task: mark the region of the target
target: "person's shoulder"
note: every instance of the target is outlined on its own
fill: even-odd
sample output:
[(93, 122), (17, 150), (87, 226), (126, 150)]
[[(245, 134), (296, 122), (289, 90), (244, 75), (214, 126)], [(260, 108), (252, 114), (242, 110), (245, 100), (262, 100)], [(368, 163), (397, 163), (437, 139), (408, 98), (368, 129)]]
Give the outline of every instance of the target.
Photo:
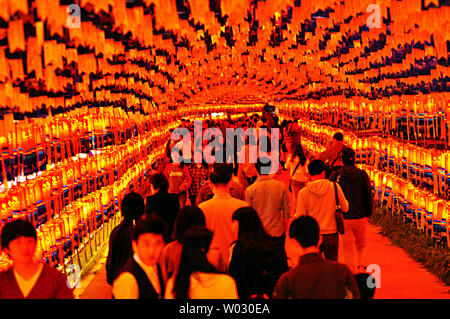
[(176, 240), (175, 240), (170, 243), (166, 245), (163, 251), (164, 254), (164, 252), (170, 255), (172, 255), (174, 251), (182, 250), (182, 244), (181, 244)]
[(247, 202), (239, 199), (237, 198), (232, 197), (232, 198), (227, 201), (230, 201), (236, 205), (241, 206), (249, 206)]
[(303, 196), (309, 193), (309, 191), (306, 185), (305, 184), (305, 188), (304, 186), (303, 188), (299, 190), (298, 195), (299, 196)]
[(230, 188), (243, 188), (243, 185), (238, 181), (233, 178), (232, 180), (231, 178), (230, 184)]
[(282, 181), (278, 180), (274, 178), (272, 178), (270, 179), (272, 184), (277, 186), (278, 187), (282, 188), (286, 188), (286, 184)]
[(42, 273), (43, 274), (52, 278), (61, 279), (67, 280), (66, 279), (66, 275), (64, 274), (59, 270), (46, 264), (47, 263), (42, 263), (43, 266)]
[(209, 207), (213, 204), (213, 198), (206, 200), (201, 202), (201, 203), (197, 205), (199, 208), (203, 210), (208, 208)]
[(2, 271), (0, 271), (0, 280), (2, 280), (9, 277), (12, 273), (13, 271), (13, 267), (11, 266), (6, 269)]
[(296, 275), (297, 269), (298, 271), (298, 266), (288, 270), (282, 274), (281, 275), (278, 280), (278, 282), (282, 283), (283, 282), (292, 282), (292, 280)]
[(215, 277), (224, 284), (233, 284), (234, 286), (235, 282), (234, 279), (228, 274), (222, 273), (218, 273), (220, 274), (216, 274)]

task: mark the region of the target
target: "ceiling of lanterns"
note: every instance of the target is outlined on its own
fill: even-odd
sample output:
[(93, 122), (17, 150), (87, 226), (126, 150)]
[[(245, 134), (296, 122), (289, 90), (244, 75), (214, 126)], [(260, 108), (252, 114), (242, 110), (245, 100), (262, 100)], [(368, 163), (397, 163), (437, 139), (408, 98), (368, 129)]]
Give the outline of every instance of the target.
[[(225, 103), (315, 98), (332, 95), (361, 96), (375, 98), (398, 91), (406, 92), (407, 87), (419, 83), (448, 82), (448, 53), (450, 6), (443, 0), (354, 0), (95, 0), (55, 0), (0, 0), (0, 107), (30, 110), (41, 103), (40, 97), (50, 97), (54, 107), (66, 107), (73, 103), (106, 103), (123, 101), (149, 113), (155, 106), (173, 108), (180, 104)], [(68, 6), (71, 2), (81, 6), (81, 28), (68, 28)], [(379, 9), (381, 21), (379, 28), (368, 28), (368, 22), (373, 12), (367, 9), (375, 3)], [(416, 76), (404, 72), (422, 64), (422, 60), (430, 70)]]

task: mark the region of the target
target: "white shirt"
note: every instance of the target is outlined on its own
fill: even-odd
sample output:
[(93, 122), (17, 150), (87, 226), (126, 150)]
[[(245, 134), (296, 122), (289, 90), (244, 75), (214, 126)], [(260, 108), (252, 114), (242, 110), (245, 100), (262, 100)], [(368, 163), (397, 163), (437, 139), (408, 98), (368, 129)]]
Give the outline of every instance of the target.
[(40, 263), (38, 271), (29, 279), (27, 280), (23, 279), (14, 269), (13, 273), (17, 283), (24, 297), (26, 298), (29, 294), (35, 285), (39, 278), (42, 272), (43, 267), (43, 263)]
[[(138, 284), (135, 278), (131, 273), (127, 272), (122, 272), (119, 276), (114, 282), (112, 291), (115, 298), (118, 299), (139, 299), (139, 289)], [(145, 264), (140, 260), (139, 256), (135, 253), (133, 256), (134, 259), (138, 264), (145, 272), (153, 287), (158, 294), (162, 293), (161, 292), (160, 284), (158, 275), (157, 266), (149, 266)]]

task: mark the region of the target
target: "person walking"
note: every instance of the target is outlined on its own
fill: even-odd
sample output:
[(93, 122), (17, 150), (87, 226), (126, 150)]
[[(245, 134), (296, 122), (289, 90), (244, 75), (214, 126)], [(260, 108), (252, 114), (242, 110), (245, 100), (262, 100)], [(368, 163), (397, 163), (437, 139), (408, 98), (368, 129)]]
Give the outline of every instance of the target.
[(175, 276), (178, 270), (179, 263), (181, 256), (184, 235), (189, 228), (196, 226), (207, 226), (203, 212), (197, 207), (188, 205), (183, 208), (176, 217), (174, 228), (174, 234), (175, 240), (165, 246), (160, 259), (160, 264), (163, 272), (166, 276), (168, 278)]
[(274, 174), (267, 175), (263, 174), (265, 167), (271, 166), (270, 159), (267, 158), (263, 159), (258, 159), (256, 164), (255, 164), (258, 175), (256, 182), (252, 185), (248, 187), (245, 193), (245, 199), (248, 204), (256, 210), (267, 233), (278, 241), (281, 247), (284, 247), (285, 233), (290, 217), (290, 205), (288, 191), (284, 183), (274, 179)]
[(165, 169), (164, 174), (168, 180), (169, 186), (168, 193), (177, 195), (179, 201), (180, 209), (184, 207), (186, 203), (187, 197), (187, 192), (190, 187), (192, 180), (190, 176), (188, 168), (183, 162), (180, 163), (172, 161), (167, 165)]
[[(331, 175), (330, 180), (338, 183), (349, 203), (349, 209), (348, 213), (344, 214), (344, 226), (345, 232), (342, 236), (343, 242), (343, 251), (345, 263), (355, 272), (364, 272), (366, 268), (364, 260), (364, 255), (366, 243), (366, 227), (368, 220), (372, 213), (373, 209), (373, 197), (370, 179), (367, 173), (355, 166), (355, 159), (356, 155), (353, 149), (346, 147), (342, 150), (342, 160), (344, 167), (336, 171)], [(356, 249), (356, 266), (355, 264), (354, 245)]]
[(151, 195), (147, 197), (146, 204), (146, 208), (147, 216), (150, 217), (153, 215), (157, 215), (164, 220), (168, 228), (169, 236), (171, 241), (173, 234), (173, 226), (177, 215), (180, 209), (180, 205), (179, 198), (176, 194), (172, 194), (168, 192), (169, 188), (169, 183), (165, 175), (161, 173), (155, 173), (149, 176)]
[(293, 208), (293, 212), (295, 212), (297, 200), (298, 193), (306, 184), (308, 178), (307, 175), (307, 166), (309, 162), (301, 144), (294, 144), (292, 153), (288, 155), (285, 166), (290, 172), (290, 180), (289, 189), (291, 193), (292, 197)]
[(213, 232), (206, 228), (198, 225), (187, 230), (184, 239), (183, 247), (178, 271), (176, 277), (173, 277), (168, 280), (165, 296), (166, 299), (238, 299), (236, 284), (231, 276), (221, 273), (213, 266), (209, 260), (209, 253), (213, 237)]
[(108, 284), (112, 286), (114, 281), (129, 258), (133, 255), (132, 244), (132, 234), (136, 221), (140, 219), (145, 213), (145, 205), (142, 196), (133, 192), (127, 194), (123, 199), (121, 205), (121, 212), (124, 219), (119, 225), (115, 227), (111, 233), (109, 241), (109, 248), (106, 266), (106, 275)]
[(244, 201), (233, 198), (230, 194), (229, 187), (233, 173), (231, 165), (225, 164), (216, 164), (210, 178), (212, 185), (214, 195), (212, 199), (203, 202), (198, 206), (203, 212), (205, 216), (207, 228), (214, 232), (214, 237), (212, 243), (212, 248), (219, 250), (222, 257), (222, 261), (218, 270), (222, 271), (226, 271), (230, 246), (234, 240), (232, 225), (232, 215), (237, 209), (249, 205)]
[(321, 239), (319, 224), (312, 216), (301, 216), (291, 223), (287, 240), (288, 244), (291, 248), (288, 254), (297, 260), (295, 267), (281, 276), (278, 281), (274, 290), (273, 299), (360, 299), (360, 294), (358, 286), (354, 276), (350, 270), (346, 265), (331, 261), (326, 260), (321, 256), (319, 247)]
[(235, 234), (237, 240), (233, 246), (229, 268), (229, 274), (235, 279), (240, 299), (257, 298), (270, 298), (276, 283), (279, 277), (288, 270), (287, 259), (284, 249), (280, 249), (279, 245), (267, 234), (257, 213), (252, 207), (244, 207), (235, 211), (232, 217)]
[(113, 298), (118, 299), (162, 299), (164, 295), (165, 284), (165, 280), (158, 262), (167, 240), (167, 229), (163, 220), (158, 217), (144, 219), (139, 221), (133, 231), (132, 246), (134, 254), (128, 260), (115, 280), (113, 284)]
[(321, 252), (323, 252), (326, 259), (337, 261), (338, 259), (339, 237), (335, 215), (337, 204), (336, 191), (341, 210), (345, 214), (349, 209), (349, 205), (339, 184), (331, 182), (325, 178), (325, 164), (320, 160), (314, 160), (309, 163), (308, 168), (310, 180), (303, 189), (299, 191), (298, 195), (296, 212), (293, 218), (305, 215), (309, 215), (315, 218), (319, 224), (321, 234), (323, 238), (322, 244), (320, 247)]
[(188, 191), (189, 195), (190, 203), (193, 207), (196, 203), (197, 197), (202, 186), (208, 181), (209, 177), (209, 172), (207, 164), (203, 161), (202, 163), (192, 163), (188, 168), (192, 181), (191, 185)]

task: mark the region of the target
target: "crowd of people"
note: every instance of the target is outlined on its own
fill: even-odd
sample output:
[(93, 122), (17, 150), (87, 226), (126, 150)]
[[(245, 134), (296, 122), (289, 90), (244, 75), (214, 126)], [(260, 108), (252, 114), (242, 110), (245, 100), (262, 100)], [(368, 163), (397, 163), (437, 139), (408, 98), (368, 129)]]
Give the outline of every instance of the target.
[[(146, 194), (128, 192), (119, 206), (124, 220), (112, 231), (109, 240), (109, 250), (106, 265), (107, 282), (112, 288), (112, 299), (235, 299), (264, 298), (282, 299), (289, 298), (373, 298), (374, 290), (367, 286), (364, 252), (365, 242), (365, 227), (373, 206), (371, 185), (367, 173), (355, 166), (355, 152), (343, 144), (342, 135), (336, 134), (324, 153), (314, 156), (306, 152), (301, 145), (301, 133), (296, 122), (286, 120), (279, 124), (277, 117), (264, 114), (234, 120), (204, 120), (202, 130), (215, 126), (225, 133), (226, 128), (280, 128), (279, 152), (281, 165), (278, 172), (263, 170), (272, 164), (269, 157), (258, 157), (255, 163), (248, 161), (248, 142), (239, 150), (234, 142), (222, 139), (223, 148), (235, 147), (233, 154), (246, 152), (246, 162), (240, 163), (223, 158), (213, 163), (181, 163), (171, 160), (171, 151), (182, 139), (167, 142), (167, 163), (149, 176)], [(2, 250), (13, 260), (13, 266), (0, 274), (0, 298), (73, 298), (73, 292), (67, 285), (63, 274), (33, 259), (37, 243), (36, 231), (31, 223), (21, 220), (16, 220), (4, 225), (1, 235)], [(337, 202), (344, 217), (344, 233), (339, 235), (336, 218)], [(344, 263), (338, 263), (339, 238), (343, 239)], [(276, 177), (284, 171), (289, 175), (289, 186)], [(182, 126), (190, 130), (193, 136), (194, 122), (182, 121)], [(353, 242), (356, 246), (356, 254), (353, 253)]]

